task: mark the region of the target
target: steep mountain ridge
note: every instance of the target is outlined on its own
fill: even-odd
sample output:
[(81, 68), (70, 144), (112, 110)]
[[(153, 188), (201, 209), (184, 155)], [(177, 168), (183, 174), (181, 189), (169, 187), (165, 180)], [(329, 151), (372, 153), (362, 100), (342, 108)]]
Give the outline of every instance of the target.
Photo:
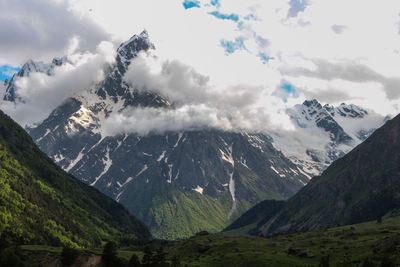
[[(378, 219), (387, 213), (400, 207), (400, 184), (399, 180), (400, 172), (399, 162), (400, 156), (400, 114), (376, 131), (366, 140), (349, 153), (336, 161), (320, 176), (314, 178), (302, 189), (285, 203), (282, 210), (271, 216), (265, 208), (262, 212), (267, 220), (249, 220), (249, 224), (259, 223), (251, 232), (266, 236), (284, 233), (300, 232), (356, 223)], [(264, 208), (257, 207), (258, 211)]]
[(117, 241), (122, 238), (151, 238), (150, 234), (146, 226), (131, 215), (119, 204), (96, 190), (78, 181), (63, 171), (50, 160), (44, 153), (40, 151), (26, 132), (0, 110), (0, 200), (1, 204), (0, 217), (0, 231), (6, 240), (24, 244), (61, 245), (80, 247), (90, 247), (99, 246), (103, 242), (109, 240)]

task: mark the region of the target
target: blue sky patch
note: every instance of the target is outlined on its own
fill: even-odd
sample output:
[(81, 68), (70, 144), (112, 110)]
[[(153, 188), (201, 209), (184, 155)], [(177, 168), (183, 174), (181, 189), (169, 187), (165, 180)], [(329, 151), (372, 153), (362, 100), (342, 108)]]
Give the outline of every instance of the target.
[(218, 11), (215, 11), (207, 13), (211, 15), (212, 15), (217, 18), (219, 19), (226, 20), (231, 20), (237, 22), (239, 19), (239, 15), (232, 13), (233, 14), (228, 14), (222, 13)]
[(4, 82), (6, 79), (10, 80), (13, 74), (19, 71), (20, 69), (20, 67), (15, 67), (8, 65), (4, 65), (0, 66), (0, 81)]
[(296, 87), (289, 83), (290, 82), (283, 81), (279, 87), (277, 91), (275, 91), (275, 95), (279, 96), (285, 103), (287, 102), (289, 97), (294, 97), (294, 98), (298, 97), (298, 93)]
[(267, 54), (261, 52), (261, 53), (258, 54), (258, 55), (261, 59), (264, 64), (273, 59), (275, 58), (271, 57), (270, 57), (266, 55)]
[(289, 83), (285, 82), (279, 87), (282, 89), (286, 92), (290, 94), (294, 94), (297, 93), (297, 92), (294, 86)]
[(237, 50), (243, 49), (247, 49), (246, 48), (244, 44), (244, 40), (242, 37), (238, 37), (233, 41), (229, 41), (222, 39), (220, 42), (221, 46), (224, 48), (226, 53), (228, 54), (232, 54), (233, 53)]
[(290, 8), (288, 12), (288, 18), (291, 17), (296, 17), (298, 14), (299, 13), (304, 11), (308, 5), (308, 1), (306, 0), (290, 0), (289, 5), (290, 3)]
[(200, 1), (196, 0), (186, 0), (182, 3), (185, 9), (196, 8), (200, 8)]
[(219, 1), (220, 0), (211, 0), (211, 5), (212, 5), (216, 7), (220, 7), (221, 5)]

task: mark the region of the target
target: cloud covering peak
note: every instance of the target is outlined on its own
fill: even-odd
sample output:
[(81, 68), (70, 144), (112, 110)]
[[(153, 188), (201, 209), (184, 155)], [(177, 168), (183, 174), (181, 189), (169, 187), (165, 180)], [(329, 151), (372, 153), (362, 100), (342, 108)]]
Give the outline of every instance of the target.
[(84, 52), (86, 53), (76, 53), (68, 56), (66, 61), (63, 65), (56, 67), (51, 75), (45, 72), (31, 72), (29, 76), (19, 77), (15, 80), (17, 102), (3, 101), (0, 102), (0, 108), (10, 115), (11, 117), (23, 126), (36, 124), (42, 121), (58, 106), (64, 101), (76, 93), (94, 86), (104, 78), (104, 68), (108, 65), (113, 63), (115, 58), (115, 50), (113, 44), (104, 41), (98, 45), (94, 53)]
[[(281, 124), (288, 128), (283, 110), (310, 98), (316, 98), (324, 104), (354, 103), (384, 115), (398, 113), (400, 98), (399, 88), (400, 51), (399, 18), (400, 2), (395, 0), (381, 1), (314, 0), (310, 1), (253, 0), (143, 1), (117, 0), (113, 1), (95, 0), (16, 0), (11, 6), (0, 0), (1, 10), (9, 10), (0, 14), (0, 23), (9, 26), (0, 28), (0, 63), (20, 67), (28, 57), (48, 61), (55, 56), (94, 58), (86, 64), (70, 64), (69, 69), (61, 68), (54, 77), (35, 75), (19, 83), (21, 94), (29, 98), (37, 112), (30, 111), (25, 121), (36, 122), (45, 117), (49, 110), (77, 91), (101, 80), (102, 65), (115, 59), (115, 53), (101, 53), (97, 50), (102, 41), (116, 47), (135, 33), (147, 28), (158, 54), (142, 55), (134, 61), (125, 77), (126, 81), (139, 90), (149, 90), (170, 99), (176, 109), (189, 114), (204, 114), (204, 109), (221, 119), (221, 128), (237, 128), (242, 124), (244, 128), (257, 129)], [(254, 121), (254, 127), (244, 124), (241, 117)], [(48, 101), (41, 100), (40, 95), (47, 97)], [(42, 105), (46, 111), (38, 111)], [(198, 118), (197, 125), (202, 124)], [(38, 97), (34, 96), (36, 89)]]
[(111, 114), (102, 126), (107, 135), (112, 135), (123, 132), (132, 132), (142, 135), (150, 133), (163, 133), (167, 131), (179, 131), (208, 129), (212, 128), (227, 131), (263, 132), (268, 129), (279, 128), (290, 128), (291, 124), (284, 111), (285, 106), (279, 97), (272, 96), (268, 93), (268, 89), (261, 86), (254, 86), (243, 84), (225, 87), (216, 87), (210, 78), (199, 73), (190, 66), (176, 60), (163, 60), (152, 53), (147, 52), (139, 54), (132, 62), (124, 77), (125, 81), (135, 90), (154, 93), (168, 100), (171, 106), (163, 108), (128, 108), (121, 112)]

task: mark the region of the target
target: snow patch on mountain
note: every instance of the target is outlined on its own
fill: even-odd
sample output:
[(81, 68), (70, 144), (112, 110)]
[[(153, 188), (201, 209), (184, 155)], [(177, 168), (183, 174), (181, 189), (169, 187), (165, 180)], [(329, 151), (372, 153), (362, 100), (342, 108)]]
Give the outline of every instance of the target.
[(137, 173), (135, 177), (138, 177), (148, 169), (148, 166), (145, 164), (143, 168)]
[(157, 159), (157, 162), (160, 162), (165, 156), (166, 151), (165, 149)]
[(196, 188), (192, 189), (192, 190), (197, 192), (201, 194), (202, 195), (203, 195), (203, 191), (204, 189), (198, 185)]
[(232, 168), (231, 172), (229, 174), (229, 191), (231, 195), (232, 199), (232, 206), (227, 218), (230, 218), (233, 213), (236, 209), (235, 187), (235, 182), (233, 177), (235, 170), (235, 162), (232, 155), (233, 149), (233, 145), (227, 146), (227, 144), (224, 139), (221, 138), (227, 150), (226, 153), (223, 150), (219, 149), (220, 153), (221, 152), (221, 159), (231, 164)]
[(372, 111), (367, 111), (353, 104), (348, 105), (343, 103), (337, 107), (326, 105), (322, 106), (317, 100), (311, 100), (295, 106), (287, 110), (287, 114), (289, 115), (295, 127), (293, 131), (286, 131), (272, 132), (273, 144), (277, 149), (281, 151), (298, 166), (301, 173), (309, 177), (321, 174), (322, 171), (334, 161), (347, 153), (367, 138), (376, 129), (383, 125), (385, 121), (384, 117)]
[(102, 160), (104, 167), (103, 171), (100, 173), (90, 185), (93, 186), (94, 186), (103, 175), (106, 174), (112, 165), (112, 161), (110, 157), (110, 149), (111, 148), (107, 147), (105, 156)]
[(123, 187), (134, 179), (133, 177), (128, 177), (125, 182), (120, 186)]
[(174, 146), (175, 149), (179, 144), (179, 140), (180, 141), (183, 135), (183, 133), (179, 132), (178, 134), (178, 138)]
[[(85, 146), (79, 153), (77, 157), (72, 161), (70, 162), (69, 166), (64, 169), (67, 173), (68, 172), (82, 159), (84, 155), (83, 150), (84, 152)], [(60, 157), (64, 158), (63, 156)]]
[(44, 135), (38, 139), (37, 138), (37, 142), (39, 142), (51, 132), (51, 130), (50, 129), (46, 129), (46, 131)]
[(167, 181), (170, 185), (172, 182), (172, 178), (173, 164), (169, 164), (167, 165), (168, 167), (168, 179)]

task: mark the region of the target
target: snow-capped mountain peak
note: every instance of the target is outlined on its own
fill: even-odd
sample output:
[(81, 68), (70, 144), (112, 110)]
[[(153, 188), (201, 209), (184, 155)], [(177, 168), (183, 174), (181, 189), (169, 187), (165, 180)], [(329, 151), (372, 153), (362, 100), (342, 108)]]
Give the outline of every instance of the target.
[(295, 162), (307, 167), (311, 174), (318, 174), (323, 170), (331, 163), (348, 152), (354, 147), (363, 141), (385, 122), (384, 117), (371, 111), (366, 110), (353, 104), (345, 104), (343, 103), (336, 107), (328, 104), (322, 106), (317, 100), (307, 100), (287, 110), (287, 112), (293, 122), (296, 131), (290, 132), (284, 132), (273, 134), (274, 142), (274, 146), (281, 150), (284, 154)]
[(53, 76), (56, 68), (59, 67), (68, 62), (67, 57), (62, 57), (60, 58), (54, 58), (51, 63), (45, 63), (41, 61), (36, 61), (29, 59), (22, 67), (18, 73), (14, 74), (10, 81), (8, 82), (3, 100), (8, 101), (14, 102), (17, 97), (16, 93), (17, 87), (16, 89), (15, 83), (18, 78), (25, 77), (29, 77), (33, 73), (43, 73), (49, 76)]
[(359, 118), (363, 118), (364, 116), (368, 115), (368, 111), (365, 110), (353, 104), (350, 104), (348, 105), (344, 103), (341, 104), (341, 105), (336, 108), (335, 113), (343, 117)]
[(131, 62), (132, 59), (135, 58), (140, 51), (146, 51), (150, 49), (155, 49), (154, 43), (151, 43), (148, 33), (145, 29), (141, 34), (132, 36), (129, 40), (121, 44), (117, 50), (117, 63), (121, 63), (118, 67), (119, 70), (122, 75), (126, 72), (127, 68)]
[(301, 128), (306, 128), (315, 127), (323, 129), (325, 132), (329, 134), (331, 141), (338, 144), (343, 143), (347, 144), (352, 141), (352, 138), (345, 133), (343, 129), (334, 119), (331, 113), (321, 105), (318, 101), (314, 99), (315, 100), (307, 100), (302, 104), (296, 105), (293, 109), (289, 109), (288, 113), (295, 124)]
[(315, 99), (311, 99), (313, 100), (306, 100), (303, 102), (303, 106), (305, 106), (309, 108), (321, 109), (322, 107), (322, 105)]
[(145, 42), (150, 46), (154, 47), (154, 46), (150, 41), (148, 32), (145, 30), (143, 30), (143, 31), (141, 34), (137, 35), (136, 34), (131, 37), (128, 41), (122, 43), (118, 49), (117, 50), (118, 53), (122, 53), (126, 48), (130, 47), (131, 50), (132, 46), (135, 47), (138, 40), (141, 40)]
[(60, 66), (67, 62), (67, 58), (65, 57), (61, 57), (63, 58), (54, 58), (51, 63), (45, 63), (41, 61), (35, 61), (31, 59), (30, 59), (24, 64), (19, 72), (18, 72), (17, 76), (22, 77), (28, 77), (31, 73), (35, 73), (39, 72), (41, 73), (45, 73), (50, 76), (54, 74), (54, 70), (55, 68)]

